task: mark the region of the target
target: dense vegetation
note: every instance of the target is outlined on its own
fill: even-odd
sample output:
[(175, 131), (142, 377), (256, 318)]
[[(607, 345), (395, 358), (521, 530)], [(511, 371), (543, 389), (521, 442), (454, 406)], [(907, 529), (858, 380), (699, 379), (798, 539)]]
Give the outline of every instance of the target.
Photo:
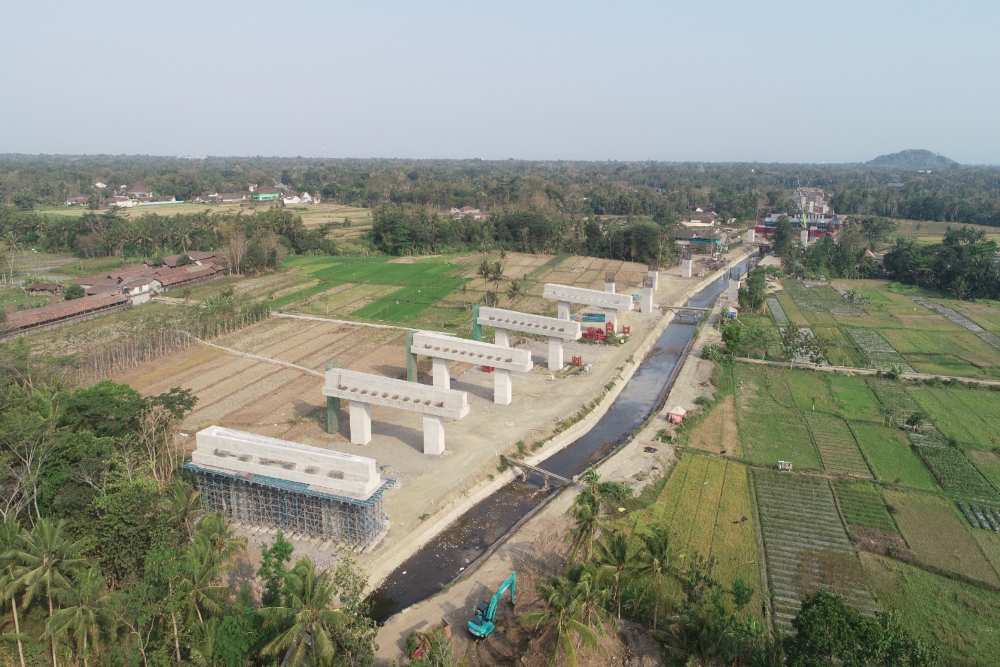
[(127, 386), (107, 381), (73, 390), (32, 360), (23, 345), (5, 349), (0, 364), (0, 597), (8, 630), (0, 655), (2, 664), (167, 665), (365, 665), (373, 661), (374, 624), (364, 611), (363, 580), (346, 557), (331, 571), (317, 572), (311, 560), (292, 561), (292, 547), (279, 536), (266, 552), (256, 577), (240, 560), (244, 544), (222, 517), (202, 511), (197, 493), (178, 471), (184, 455), (175, 440), (174, 425), (194, 406), (194, 396), (180, 388), (146, 399)]
[(322, 195), (325, 199), (362, 206), (410, 203), (442, 209), (470, 204), (491, 212), (533, 210), (564, 214), (643, 215), (663, 224), (700, 206), (716, 210), (722, 217), (753, 218), (760, 207), (787, 208), (787, 192), (799, 185), (813, 185), (831, 190), (838, 212), (1000, 225), (1000, 168), (962, 167), (921, 174), (908, 167), (889, 168), (860, 165), (784, 165), (745, 163), (722, 164), (638, 162), (546, 162), (458, 160), (383, 160), (272, 158), (220, 158), (194, 159), (105, 156), (78, 157), (9, 155), (0, 157), (0, 202), (24, 209), (47, 205), (60, 205), (69, 196), (89, 193), (97, 180), (113, 185), (142, 183), (160, 195), (187, 200), (203, 192), (245, 190), (250, 182), (267, 186), (276, 183)]
[(996, 261), (998, 245), (995, 241), (987, 240), (983, 232), (968, 227), (957, 229), (949, 229), (940, 244), (921, 245), (900, 238), (884, 258), (884, 268), (888, 277), (898, 281), (940, 291), (960, 299), (979, 298), (1000, 298), (1000, 266)]

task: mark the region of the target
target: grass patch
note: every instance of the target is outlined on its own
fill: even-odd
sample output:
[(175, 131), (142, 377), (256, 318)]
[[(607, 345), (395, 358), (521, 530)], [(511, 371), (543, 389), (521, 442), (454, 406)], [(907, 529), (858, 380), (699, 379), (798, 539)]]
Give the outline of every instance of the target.
[(960, 387), (934, 386), (923, 385), (910, 387), (909, 391), (921, 408), (930, 418), (945, 437), (969, 447), (988, 449), (1000, 446), (1000, 392)]
[(860, 557), (868, 580), (874, 593), (882, 606), (895, 612), (903, 626), (911, 633), (940, 648), (944, 658), (943, 664), (989, 665), (995, 663), (1000, 651), (1000, 593), (931, 573), (910, 565), (872, 554), (862, 553)]
[(878, 421), (882, 418), (878, 406), (878, 400), (863, 378), (838, 374), (831, 374), (827, 377), (830, 387), (830, 391), (833, 398), (833, 405), (839, 415), (849, 420)]

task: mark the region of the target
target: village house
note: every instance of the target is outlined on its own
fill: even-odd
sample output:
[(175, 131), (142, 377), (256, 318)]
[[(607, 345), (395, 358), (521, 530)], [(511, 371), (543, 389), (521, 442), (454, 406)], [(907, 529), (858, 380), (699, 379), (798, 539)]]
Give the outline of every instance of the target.
[(131, 303), (129, 297), (123, 294), (102, 294), (65, 301), (58, 301), (42, 307), (8, 313), (4, 321), (0, 326), (0, 337), (8, 337), (32, 330), (78, 320), (129, 307)]
[(34, 282), (27, 285), (24, 289), (31, 294), (49, 294), (54, 295), (61, 294), (63, 290), (63, 286), (57, 283)]
[(468, 206), (464, 206), (460, 208), (452, 207), (449, 212), (454, 219), (461, 219), (468, 218), (474, 220), (484, 220), (487, 216), (479, 209)]
[(87, 205), (89, 201), (89, 197), (84, 195), (78, 195), (76, 196), (68, 197), (65, 202), (65, 206), (83, 206)]

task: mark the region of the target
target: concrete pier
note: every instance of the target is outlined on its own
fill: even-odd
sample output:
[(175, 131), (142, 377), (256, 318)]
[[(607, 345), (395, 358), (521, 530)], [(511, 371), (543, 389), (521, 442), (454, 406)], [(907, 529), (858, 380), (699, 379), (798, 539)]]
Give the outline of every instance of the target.
[(558, 319), (567, 320), (571, 320), (571, 307), (568, 302), (560, 301), (557, 305), (557, 315)]
[(691, 278), (693, 271), (693, 260), (689, 258), (681, 259), (681, 276), (685, 278)]
[(509, 405), (512, 401), (512, 383), (510, 371), (498, 368), (494, 370), (494, 403), (500, 405)]
[(435, 388), (448, 390), (451, 388), (450, 377), (450, 372), (446, 360), (439, 358), (432, 358), (432, 371), (433, 385)]
[(644, 314), (649, 314), (653, 312), (653, 287), (642, 287), (640, 290), (640, 296), (639, 300), (640, 312)]
[(371, 406), (368, 404), (351, 401), (349, 405), (350, 439), (352, 444), (361, 445), (367, 445), (371, 440)]
[(549, 338), (548, 343), (547, 366), (550, 371), (556, 371), (561, 370), (564, 364), (564, 351), (563, 340), (556, 338)]
[(427, 455), (440, 455), (444, 453), (445, 447), (444, 427), (442, 418), (434, 416), (423, 415), (423, 453)]

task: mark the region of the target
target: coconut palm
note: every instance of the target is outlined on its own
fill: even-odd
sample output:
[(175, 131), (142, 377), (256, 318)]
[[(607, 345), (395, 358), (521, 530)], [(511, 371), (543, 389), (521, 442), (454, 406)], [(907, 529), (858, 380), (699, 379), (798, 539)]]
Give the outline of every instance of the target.
[(635, 569), (637, 574), (650, 577), (653, 583), (652, 589), (654, 600), (652, 630), (657, 631), (658, 612), (660, 605), (660, 598), (663, 593), (663, 579), (671, 571), (671, 560), (669, 531), (663, 525), (655, 525), (650, 528), (649, 532), (640, 534), (642, 546)]
[(288, 667), (303, 665), (331, 665), (338, 650), (336, 637), (346, 621), (342, 612), (333, 608), (336, 595), (335, 585), (329, 572), (316, 573), (314, 562), (302, 558), (288, 574), (283, 606), (264, 607), (260, 611), (267, 624), (281, 629), (279, 634), (261, 650), (264, 655), (280, 657), (281, 664)]
[(602, 540), (597, 543), (595, 551), (595, 562), (598, 566), (601, 578), (610, 578), (613, 583), (613, 594), (617, 608), (617, 618), (621, 620), (621, 592), (623, 580), (628, 570), (632, 569), (634, 558), (634, 553), (630, 547), (629, 540), (623, 532), (617, 530), (605, 531)]
[(103, 637), (108, 635), (112, 624), (111, 616), (106, 607), (107, 593), (104, 581), (98, 569), (92, 567), (82, 571), (64, 598), (64, 606), (53, 614), (47, 623), (46, 635), (52, 638), (63, 637), (69, 640), (76, 656), (82, 660), (84, 667), (88, 667), (90, 656), (99, 656)]
[(200, 492), (187, 484), (176, 482), (171, 485), (165, 499), (165, 508), (168, 513), (173, 524), (179, 526), (182, 530), (186, 541), (192, 540), (195, 533), (195, 526), (202, 513)]
[(521, 622), (540, 634), (542, 642), (552, 647), (552, 662), (554, 663), (561, 657), (572, 667), (578, 663), (578, 646), (591, 648), (597, 645), (602, 611), (597, 601), (596, 589), (593, 583), (593, 573), (588, 567), (576, 566), (564, 576), (549, 578), (538, 587), (543, 605), (542, 609), (523, 614), (520, 618)]
[(227, 562), (235, 553), (244, 547), (245, 539), (237, 535), (230, 524), (220, 514), (212, 513), (206, 515), (198, 522), (194, 537), (194, 542), (202, 544), (211, 553), (216, 554), (219, 564)]
[(9, 602), (15, 631), (15, 640), (17, 645), (20, 667), (25, 667), (25, 662), (17, 603), (18, 588), (13, 585), (16, 579), (13, 561), (7, 558), (8, 552), (18, 545), (21, 539), (22, 531), (19, 525), (12, 521), (6, 520), (0, 524), (0, 593), (4, 602)]
[(225, 595), (226, 587), (218, 584), (221, 563), (218, 553), (213, 551), (207, 542), (198, 541), (191, 545), (185, 552), (181, 563), (179, 579), (177, 583), (178, 591), (184, 602), (189, 619), (196, 617), (200, 626), (205, 623), (205, 613), (216, 614), (222, 611), (222, 601)]
[[(72, 588), (71, 575), (86, 564), (78, 555), (79, 547), (68, 537), (65, 519), (55, 522), (48, 519), (40, 519), (29, 533), (24, 534), (13, 549), (9, 550), (4, 557), (13, 563), (15, 580), (11, 584), (22, 592), (22, 608), (27, 608), (38, 595), (44, 595), (48, 604), (49, 620), (55, 614), (55, 598), (65, 594)], [(50, 642), (53, 666), (57, 665), (56, 640), (52, 635)]]

